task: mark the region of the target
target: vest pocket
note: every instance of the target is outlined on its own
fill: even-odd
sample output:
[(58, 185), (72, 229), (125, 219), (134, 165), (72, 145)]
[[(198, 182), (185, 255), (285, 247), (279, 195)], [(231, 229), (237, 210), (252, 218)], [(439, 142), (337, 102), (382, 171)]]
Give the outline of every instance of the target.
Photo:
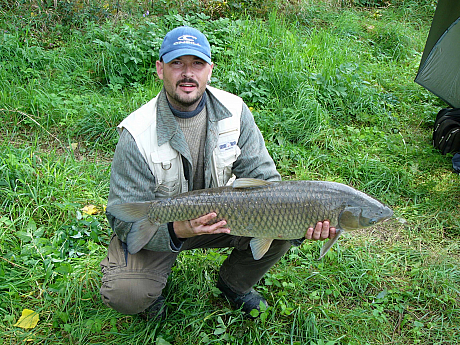
[(235, 133), (229, 133), (219, 137), (219, 141), (217, 146), (214, 151), (214, 160), (216, 172), (217, 174), (218, 186), (222, 186), (226, 184), (232, 176), (232, 170), (233, 164), (241, 153), (241, 151), (237, 144), (237, 138), (233, 135), (231, 135)]
[(176, 151), (171, 150), (168, 154), (159, 155), (151, 154), (151, 157), (153, 165), (153, 173), (156, 179), (156, 197), (169, 197), (181, 193), (182, 189), (182, 183), (185, 179), (183, 172), (182, 162), (180, 154)]
[(175, 195), (180, 194), (180, 183), (176, 182), (163, 182), (162, 184), (158, 185), (158, 188), (156, 192), (156, 196), (161, 198), (162, 197), (170, 197)]

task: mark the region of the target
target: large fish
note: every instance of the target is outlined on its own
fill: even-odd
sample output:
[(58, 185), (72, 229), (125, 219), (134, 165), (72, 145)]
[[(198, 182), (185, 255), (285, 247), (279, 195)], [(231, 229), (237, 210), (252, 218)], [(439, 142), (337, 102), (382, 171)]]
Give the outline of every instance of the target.
[(340, 183), (323, 181), (295, 181), (269, 182), (256, 179), (244, 178), (235, 180), (232, 186), (191, 191), (166, 199), (158, 199), (147, 202), (112, 205), (106, 211), (121, 221), (134, 223), (127, 238), (128, 251), (135, 254), (148, 242), (161, 223), (194, 219), (214, 211), (220, 219), (225, 219), (231, 235), (253, 237), (250, 244), (254, 259), (258, 260), (266, 253), (274, 239), (290, 240), (303, 238), (308, 227), (314, 227), (318, 221), (330, 220), (330, 226), (337, 228), (337, 234), (322, 247), (319, 260), (323, 257), (344, 231), (366, 228), (391, 217), (394, 213), (391, 209), (372, 197), (349, 186)]

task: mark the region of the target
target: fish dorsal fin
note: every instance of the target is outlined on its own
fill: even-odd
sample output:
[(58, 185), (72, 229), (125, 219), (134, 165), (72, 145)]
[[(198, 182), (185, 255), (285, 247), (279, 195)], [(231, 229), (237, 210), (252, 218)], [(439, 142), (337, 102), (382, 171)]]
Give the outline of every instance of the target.
[(319, 256), (318, 260), (321, 260), (335, 243), (337, 242), (339, 238), (344, 232), (345, 231), (341, 229), (337, 229), (337, 231), (335, 237), (326, 242), (321, 249), (320, 254), (320, 258)]
[(250, 241), (250, 245), (254, 259), (257, 260), (261, 259), (269, 249), (273, 240), (274, 239), (254, 238)]
[(266, 181), (261, 179), (251, 178), (238, 178), (233, 182), (232, 187), (235, 188), (246, 188), (259, 187), (266, 186), (272, 183), (273, 182)]

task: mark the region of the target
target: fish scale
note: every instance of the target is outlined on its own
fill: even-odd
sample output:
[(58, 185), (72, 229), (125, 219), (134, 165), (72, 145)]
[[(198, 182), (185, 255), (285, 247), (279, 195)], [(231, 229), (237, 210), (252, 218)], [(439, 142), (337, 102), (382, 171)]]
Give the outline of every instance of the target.
[(349, 186), (340, 183), (324, 181), (294, 181), (270, 182), (254, 179), (237, 179), (232, 186), (192, 191), (165, 199), (159, 199), (144, 203), (123, 204), (110, 206), (107, 211), (122, 221), (134, 223), (128, 236), (128, 250), (132, 253), (142, 248), (154, 234), (160, 224), (177, 221), (191, 220), (212, 212), (218, 215), (218, 220), (225, 219), (231, 235), (252, 237), (251, 248), (256, 259), (262, 257), (269, 247), (273, 239), (289, 240), (303, 238), (308, 227), (314, 227), (317, 222), (329, 220), (331, 227), (337, 228), (337, 236), (323, 247), (321, 258), (337, 240), (343, 231), (359, 229), (371, 226), (392, 216), (392, 210), (374, 198)]

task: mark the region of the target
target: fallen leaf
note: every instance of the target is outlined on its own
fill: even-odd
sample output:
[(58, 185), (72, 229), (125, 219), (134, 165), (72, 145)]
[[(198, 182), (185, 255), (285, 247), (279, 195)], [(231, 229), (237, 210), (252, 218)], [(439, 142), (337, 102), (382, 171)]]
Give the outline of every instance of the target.
[(28, 309), (24, 309), (21, 316), (17, 322), (14, 326), (15, 326), (26, 329), (34, 328), (37, 324), (39, 320), (39, 315), (38, 313)]
[(160, 336), (158, 337), (157, 337), (156, 341), (156, 345), (170, 345), (172, 344)]
[(98, 213), (99, 211), (95, 205), (87, 205), (81, 209), (82, 212), (89, 215), (94, 215)]

